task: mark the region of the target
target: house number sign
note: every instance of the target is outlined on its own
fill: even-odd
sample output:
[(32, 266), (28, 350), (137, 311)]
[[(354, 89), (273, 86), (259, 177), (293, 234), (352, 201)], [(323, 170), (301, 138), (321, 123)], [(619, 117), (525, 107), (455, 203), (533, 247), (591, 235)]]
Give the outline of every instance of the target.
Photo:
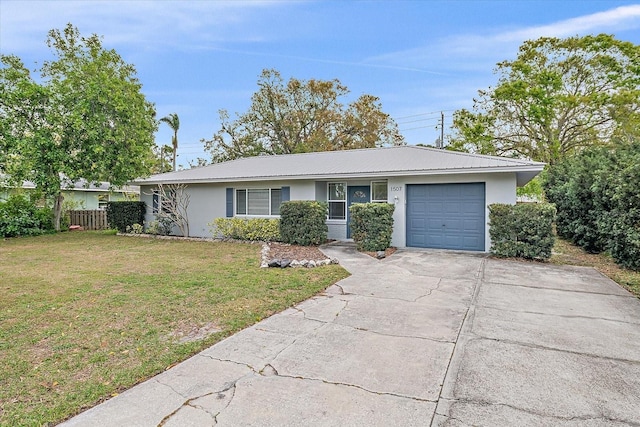
[(400, 186), (392, 186), (390, 187), (392, 192), (400, 192), (402, 191), (402, 187)]

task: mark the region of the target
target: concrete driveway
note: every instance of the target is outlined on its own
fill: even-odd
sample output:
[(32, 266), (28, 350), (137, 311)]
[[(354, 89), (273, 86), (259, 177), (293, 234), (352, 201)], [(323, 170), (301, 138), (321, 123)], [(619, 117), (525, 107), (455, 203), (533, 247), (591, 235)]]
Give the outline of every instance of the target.
[(401, 251), (381, 262), (339, 245), (326, 247), (325, 253), (338, 259), (353, 275), (328, 289), (325, 293), (263, 321), (219, 343), (179, 365), (66, 422), (64, 426), (212, 426), (297, 426), (301, 425), (340, 426), (462, 426), (473, 425), (498, 426), (640, 426), (640, 301), (593, 269), (496, 260), (480, 256), (430, 251)]

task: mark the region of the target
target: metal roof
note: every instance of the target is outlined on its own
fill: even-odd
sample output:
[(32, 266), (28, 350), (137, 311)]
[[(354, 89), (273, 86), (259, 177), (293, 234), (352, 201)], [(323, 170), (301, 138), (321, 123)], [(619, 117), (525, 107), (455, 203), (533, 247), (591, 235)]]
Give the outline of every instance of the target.
[[(82, 179), (75, 182), (63, 182), (62, 191), (72, 191), (95, 192), (131, 193), (139, 193), (139, 186), (135, 185), (127, 185), (120, 187), (111, 187), (109, 182), (89, 183), (86, 179)], [(28, 189), (35, 189), (36, 187), (34, 182), (26, 180), (22, 184), (21, 188)], [(0, 188), (11, 188), (10, 186), (0, 183)], [(0, 180), (6, 176), (0, 175)]]
[(498, 172), (517, 172), (519, 185), (526, 183), (543, 169), (544, 163), (518, 159), (464, 153), (418, 146), (399, 146), (393, 147), (280, 155), (271, 155), (243, 158), (186, 170), (165, 173), (134, 181), (134, 184), (142, 185), (182, 183), (207, 183), (241, 181), (356, 178), (363, 177), (384, 177), (418, 175), (437, 175), (457, 173)]

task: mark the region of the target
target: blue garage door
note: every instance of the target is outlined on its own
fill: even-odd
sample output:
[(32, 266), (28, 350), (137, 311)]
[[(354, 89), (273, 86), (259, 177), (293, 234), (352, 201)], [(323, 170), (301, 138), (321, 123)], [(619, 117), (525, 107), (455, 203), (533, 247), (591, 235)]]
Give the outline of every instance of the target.
[(431, 184), (407, 185), (407, 246), (415, 247), (485, 251), (485, 183), (466, 183), (464, 184)]

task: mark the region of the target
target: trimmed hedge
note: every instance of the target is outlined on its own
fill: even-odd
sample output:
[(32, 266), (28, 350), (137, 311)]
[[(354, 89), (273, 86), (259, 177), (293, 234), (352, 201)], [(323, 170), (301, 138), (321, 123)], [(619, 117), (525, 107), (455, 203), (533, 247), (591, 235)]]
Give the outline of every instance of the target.
[(517, 257), (531, 259), (546, 260), (550, 258), (555, 239), (553, 228), (556, 210), (552, 204), (519, 204), (515, 205), (499, 204), (489, 204), (490, 234), (492, 243), (491, 253), (500, 257)]
[(119, 232), (126, 233), (127, 227), (131, 227), (135, 224), (143, 224), (146, 211), (146, 206), (145, 202), (139, 201), (116, 201), (112, 202), (108, 202), (106, 207), (107, 221), (110, 227), (117, 229)]
[(282, 203), (280, 209), (280, 233), (281, 241), (286, 243), (306, 246), (323, 244), (327, 239), (328, 229), (326, 223), (326, 218), (328, 210), (326, 203), (314, 201), (288, 201)]
[(558, 211), (557, 231), (559, 235), (593, 253), (608, 251), (618, 264), (631, 270), (640, 270), (640, 141), (607, 146), (590, 148), (551, 167), (544, 184), (547, 199), (556, 204)]
[(278, 219), (256, 218), (235, 218), (217, 218), (208, 224), (211, 232), (214, 237), (222, 236), (228, 238), (240, 240), (257, 241), (277, 241), (280, 237), (280, 229), (279, 225), (280, 221)]
[(351, 205), (349, 209), (351, 234), (359, 251), (382, 251), (388, 248), (391, 243), (393, 228), (393, 213), (395, 209), (394, 205), (386, 203), (356, 203)]

